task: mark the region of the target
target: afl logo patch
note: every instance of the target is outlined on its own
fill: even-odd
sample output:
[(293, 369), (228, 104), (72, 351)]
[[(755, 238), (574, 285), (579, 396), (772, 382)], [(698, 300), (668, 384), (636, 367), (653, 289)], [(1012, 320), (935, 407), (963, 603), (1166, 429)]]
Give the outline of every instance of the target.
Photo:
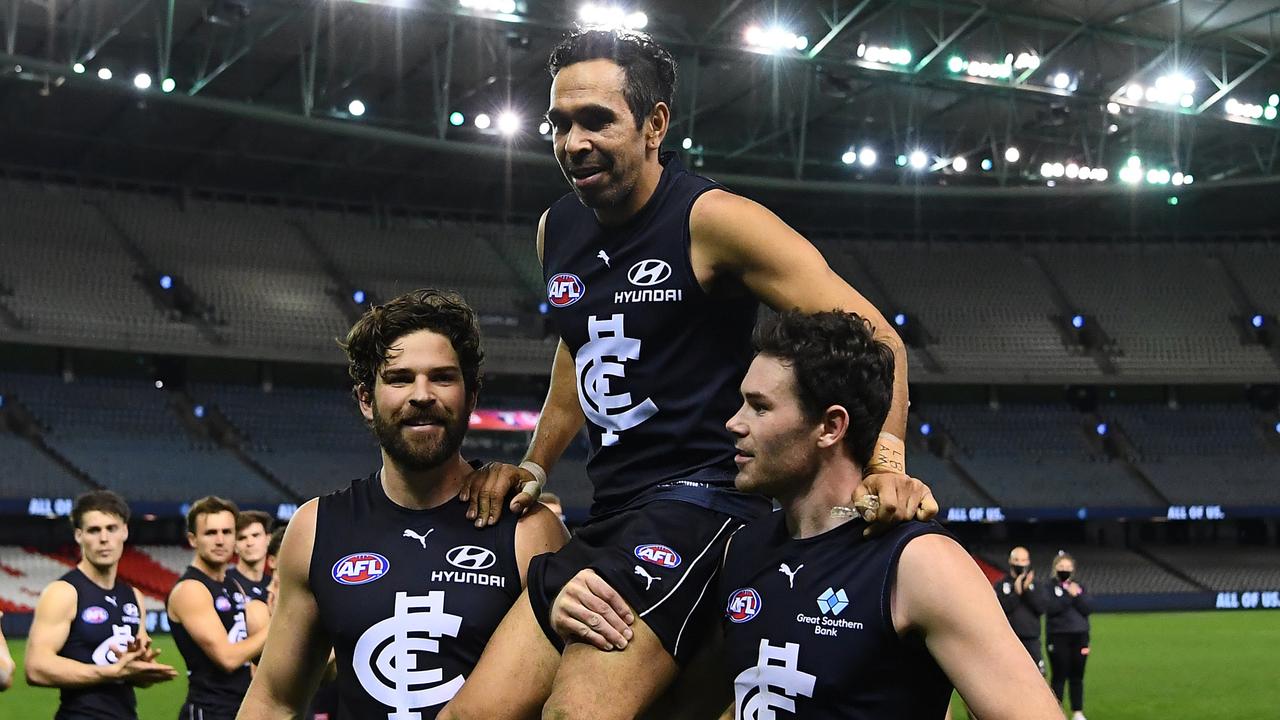
[(666, 261), (655, 259), (647, 259), (636, 263), (629, 269), (627, 277), (631, 284), (642, 287), (654, 286), (663, 282), (672, 275), (672, 267)]
[(667, 546), (659, 544), (646, 544), (635, 548), (634, 553), (636, 557), (649, 563), (666, 568), (674, 568), (679, 566), (682, 561), (680, 555)]
[(224, 596), (220, 596), (215, 599), (214, 604), (216, 609), (220, 612), (227, 612), (231, 610), (232, 606), (231, 601)]
[(383, 556), (376, 553), (354, 553), (341, 559), (334, 564), (331, 573), (334, 580), (343, 585), (360, 585), (377, 580), (384, 576), (389, 569), (389, 561)]
[(581, 299), (585, 292), (585, 286), (578, 276), (568, 273), (560, 273), (553, 276), (548, 283), (547, 290), (548, 300), (553, 307), (561, 308), (569, 306)]
[(466, 570), (481, 570), (493, 566), (496, 562), (496, 555), (488, 549), (472, 545), (464, 545), (452, 548), (446, 555), (446, 560), (453, 566)]
[(758, 592), (752, 588), (745, 588), (734, 591), (729, 597), (726, 614), (730, 621), (734, 623), (744, 623), (754, 618), (760, 611), (762, 607), (762, 599)]
[(90, 606), (83, 611), (80, 618), (86, 623), (95, 625), (105, 623), (109, 618), (108, 612), (103, 607), (97, 606)]

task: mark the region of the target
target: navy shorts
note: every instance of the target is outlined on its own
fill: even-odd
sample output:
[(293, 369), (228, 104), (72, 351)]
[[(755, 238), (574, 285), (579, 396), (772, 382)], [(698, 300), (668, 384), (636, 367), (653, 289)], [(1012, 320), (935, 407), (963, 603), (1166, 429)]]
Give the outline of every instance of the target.
[(659, 500), (589, 523), (579, 529), (571, 540), (559, 551), (532, 558), (528, 571), (528, 591), (533, 612), (548, 639), (561, 651), (565, 644), (550, 626), (550, 608), (561, 589), (582, 569), (591, 568), (613, 587), (654, 632), (668, 653), (680, 663), (692, 656), (719, 621), (721, 609), (709, 591), (723, 560), (724, 548), (729, 538), (746, 520), (681, 501)]

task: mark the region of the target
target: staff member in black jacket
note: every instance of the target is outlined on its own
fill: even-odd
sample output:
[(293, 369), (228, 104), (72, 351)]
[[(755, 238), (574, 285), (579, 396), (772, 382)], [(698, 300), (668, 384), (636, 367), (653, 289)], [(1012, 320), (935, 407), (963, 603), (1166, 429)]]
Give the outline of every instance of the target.
[(1014, 547), (1009, 556), (1009, 572), (993, 584), (1001, 606), (1015, 633), (1037, 664), (1041, 674), (1046, 674), (1041, 649), (1041, 617), (1046, 611), (1046, 598), (1042, 589), (1036, 585), (1029, 552), (1026, 547)]
[(1051, 668), (1051, 684), (1058, 699), (1062, 701), (1064, 689), (1069, 679), (1073, 720), (1083, 720), (1084, 692), (1083, 680), (1086, 660), (1089, 654), (1089, 616), (1092, 610), (1090, 597), (1084, 587), (1073, 578), (1076, 568), (1073, 556), (1059, 550), (1053, 565), (1055, 575), (1051, 582), (1048, 599), (1047, 618), (1048, 649)]

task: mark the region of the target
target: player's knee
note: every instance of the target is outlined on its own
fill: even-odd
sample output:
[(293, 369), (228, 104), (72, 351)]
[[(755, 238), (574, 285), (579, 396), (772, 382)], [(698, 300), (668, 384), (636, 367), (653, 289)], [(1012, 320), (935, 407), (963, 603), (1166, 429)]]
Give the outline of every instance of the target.
[(541, 716), (543, 720), (591, 720), (603, 717), (602, 712), (606, 709), (597, 702), (592, 701), (581, 693), (556, 689), (544, 704)]

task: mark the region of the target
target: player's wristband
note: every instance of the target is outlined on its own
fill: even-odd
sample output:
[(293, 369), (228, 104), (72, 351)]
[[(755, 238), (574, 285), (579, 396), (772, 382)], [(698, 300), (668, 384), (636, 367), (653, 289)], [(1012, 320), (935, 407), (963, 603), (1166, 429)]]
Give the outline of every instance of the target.
[(527, 471), (534, 476), (535, 480), (524, 483), (521, 488), (521, 492), (529, 494), (536, 500), (540, 495), (547, 481), (547, 474), (545, 469), (536, 462), (530, 460), (526, 460), (520, 463), (519, 467)]
[(885, 472), (906, 473), (905, 462), (905, 446), (904, 441), (889, 432), (881, 432), (878, 437), (876, 447), (871, 460), (868, 464), (866, 474)]

